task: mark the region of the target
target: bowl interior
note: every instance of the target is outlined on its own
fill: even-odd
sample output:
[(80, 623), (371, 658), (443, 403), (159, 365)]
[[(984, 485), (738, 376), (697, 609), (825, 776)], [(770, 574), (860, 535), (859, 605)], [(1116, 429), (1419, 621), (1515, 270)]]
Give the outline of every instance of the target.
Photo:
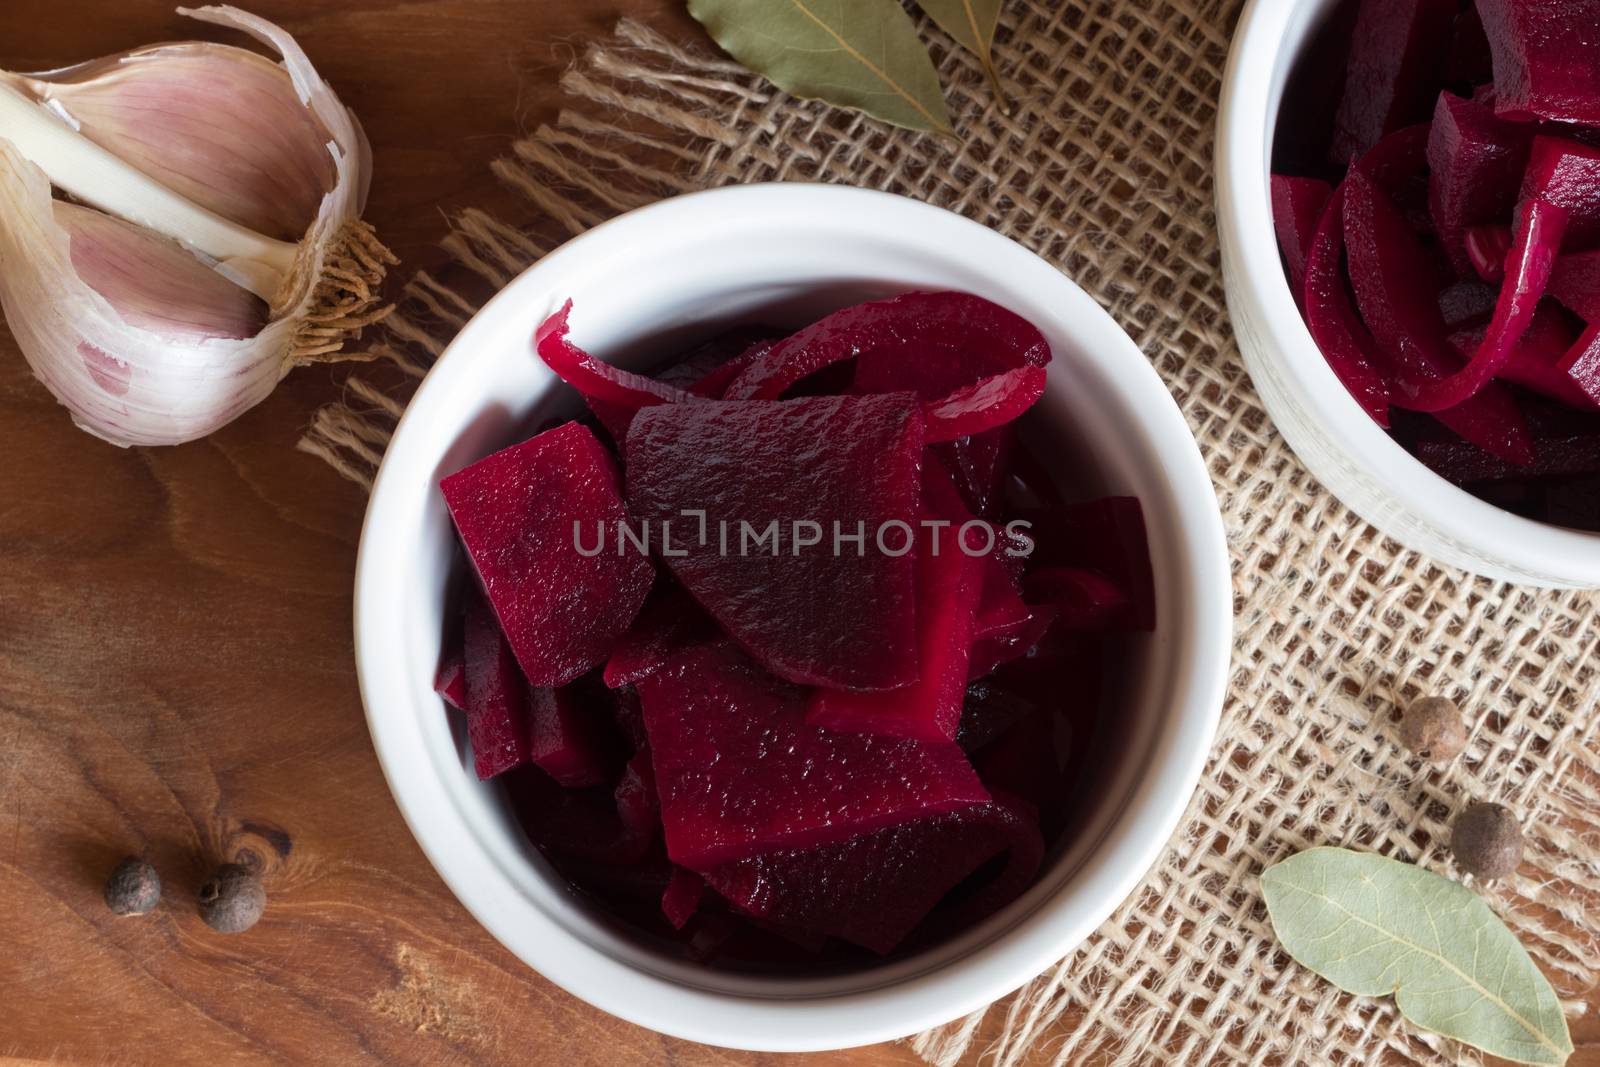
[[(1136, 348), (1092, 301), (1046, 264), (987, 230), (936, 209), (880, 194), (815, 187), (748, 187), (689, 197), (604, 225), (544, 260), (495, 299), (459, 337), (413, 401), (384, 461), (364, 534), (357, 592), (358, 659), (373, 734), (397, 801), (441, 874), (489, 930), (545, 975), (609, 1011), (668, 1032), (752, 1048), (831, 1047), (906, 1033), (956, 1016), (1010, 990), (1061, 955), (1107, 916), (1153, 861), (1189, 797), (1214, 729), (1228, 649), (1227, 563), (1210, 483), (1181, 418)], [(1047, 395), (1031, 418), (1052, 444), (1046, 454), (1066, 482), (1139, 497), (1144, 504), (1156, 579), (1159, 631), (1138, 642), (1122, 693), (1120, 736), (1072, 833), (1033, 888), (1001, 914), (926, 953), (850, 972), (796, 977), (759, 976), (692, 965), (658, 951), (572, 894), (525, 838), (494, 785), (476, 782), (461, 740), (431, 689), (450, 586), (461, 565), (448, 516), (435, 488), (439, 478), (530, 433), (571, 401), (529, 349), (537, 322), (571, 297), (573, 340), (602, 358), (640, 367), (740, 322), (801, 325), (841, 306), (917, 288), (963, 289), (994, 299), (1039, 325), (1056, 352)], [(838, 1018), (832, 1036), (797, 1032), (781, 1015), (750, 1014), (750, 1034), (724, 1016), (713, 1039), (680, 1017), (668, 989), (744, 1000), (797, 1000), (899, 989), (898, 1016)], [(962, 957), (971, 961), (956, 986), (938, 976)]]

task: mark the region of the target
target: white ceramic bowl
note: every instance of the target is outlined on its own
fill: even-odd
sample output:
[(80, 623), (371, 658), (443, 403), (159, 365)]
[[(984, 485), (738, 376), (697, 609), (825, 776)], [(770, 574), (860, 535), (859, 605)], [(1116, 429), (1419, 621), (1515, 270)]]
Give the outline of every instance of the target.
[(1306, 465), (1341, 500), (1384, 533), (1439, 560), (1491, 577), (1550, 586), (1600, 587), (1600, 535), (1557, 527), (1517, 516), (1476, 498), (1428, 470), (1367, 417), (1333, 374), (1312, 339), (1296, 305), (1281, 266), (1270, 212), (1269, 175), (1272, 135), (1287, 78), (1298, 56), (1336, 0), (1252, 0), (1238, 22), (1223, 88), (1216, 147), (1218, 213), (1227, 300), (1240, 348), (1251, 376), (1279, 431)]
[[(817, 1050), (893, 1039), (958, 1017), (1021, 985), (1077, 945), (1127, 896), (1164, 847), (1196, 785), (1219, 715), (1230, 652), (1231, 592), (1222, 528), (1209, 477), (1178, 409), (1141, 353), (1090, 298), (1042, 260), (985, 228), (940, 209), (881, 193), (837, 187), (789, 184), (739, 187), (677, 198), (600, 225), (539, 262), (487, 305), (460, 334), (417, 392), (388, 449), (367, 513), (357, 573), (355, 615), (358, 667), (371, 733), (397, 803), (430, 860), (463, 904), (506, 946), (540, 973), (597, 1007), (657, 1031), (710, 1044), (773, 1051)], [(550, 411), (553, 377), (530, 351), (535, 325), (571, 296), (574, 340), (604, 358), (627, 362), (676, 350), (739, 319), (802, 324), (838, 307), (915, 288), (961, 288), (995, 299), (1039, 325), (1055, 349), (1046, 404), (1077, 442), (1071, 463), (1088, 456), (1105, 489), (1138, 495), (1145, 507), (1157, 582), (1160, 630), (1141, 644), (1125, 710), (1129, 734), (1121, 751), (1107, 757), (1107, 786), (1084, 814), (1088, 828), (1051, 862), (1032, 891), (979, 927), (925, 954), (848, 975), (788, 979), (734, 975), (668, 958), (632, 939), (569, 892), (518, 830), (494, 785), (477, 783), (431, 682), (440, 651), (447, 584), (458, 562), (450, 523), (435, 486), (440, 477), (525, 436)]]

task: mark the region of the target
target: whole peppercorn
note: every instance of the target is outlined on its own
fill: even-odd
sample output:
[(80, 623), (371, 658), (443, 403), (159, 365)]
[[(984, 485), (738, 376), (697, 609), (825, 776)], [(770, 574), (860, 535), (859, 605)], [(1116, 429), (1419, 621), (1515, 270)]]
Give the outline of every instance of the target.
[(1504, 806), (1494, 803), (1474, 802), (1456, 820), (1452, 829), (1451, 847), (1458, 865), (1466, 872), (1487, 880), (1504, 877), (1514, 872), (1521, 863), (1524, 845), (1522, 833), (1512, 812)]
[(199, 891), (199, 912), (204, 921), (214, 929), (223, 933), (237, 933), (249, 929), (260, 919), (266, 905), (266, 894), (259, 877), (246, 866), (231, 863), (220, 866)]
[(124, 916), (146, 914), (155, 908), (161, 897), (161, 883), (157, 872), (151, 864), (136, 856), (130, 856), (123, 859), (112, 872), (104, 886), (104, 899), (109, 909), (115, 914)]
[(1422, 697), (1412, 702), (1404, 711), (1400, 725), (1400, 737), (1408, 749), (1439, 764), (1449, 762), (1465, 748), (1466, 734), (1460, 709), (1454, 701), (1441, 697)]

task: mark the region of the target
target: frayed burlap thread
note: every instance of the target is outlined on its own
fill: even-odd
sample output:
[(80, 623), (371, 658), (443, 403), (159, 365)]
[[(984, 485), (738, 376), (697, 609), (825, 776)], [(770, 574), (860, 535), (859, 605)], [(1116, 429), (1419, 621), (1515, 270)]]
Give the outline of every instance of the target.
[[(971, 216), (1055, 262), (1126, 326), (1175, 395), (1209, 463), (1229, 533), (1237, 606), (1235, 658), (1226, 709), (1206, 774), (1171, 847), (1112, 919), (1075, 952), (1000, 1005), (911, 1040), (929, 1063), (1364, 1064), (1474, 1055), (1406, 1024), (1390, 1001), (1347, 997), (1284, 957), (1271, 934), (1258, 887), (1262, 868), (1308, 845), (1340, 844), (1382, 851), (1449, 874), (1448, 821), (1467, 799), (1497, 799), (1519, 812), (1528, 835), (1528, 860), (1517, 878), (1480, 889), (1517, 932), (1564, 997), (1577, 998), (1600, 978), (1600, 945), (1584, 932), (1600, 895), (1595, 824), (1600, 805), (1596, 595), (1529, 590), (1444, 569), (1382, 537), (1318, 486), (1273, 430), (1240, 363), (1222, 299), (1210, 163), (1219, 81), (1239, 0), (1008, 0), (995, 53), (1011, 109), (995, 108), (979, 63), (927, 28), (963, 137), (958, 145), (787, 96), (723, 58), (626, 21), (564, 76), (571, 106), (496, 165), (496, 174), (528, 200), (520, 219), (464, 211), (445, 243), (472, 282), (450, 288), (419, 274), (374, 354), (418, 379), (480, 299), (564, 239), (620, 212), (677, 193), (737, 182), (817, 179), (891, 190)], [(344, 402), (321, 412), (302, 446), (367, 485), (404, 396), (356, 380)], [(1397, 745), (1394, 709), (1421, 692), (1455, 696), (1472, 717), (1468, 750), (1446, 769), (1426, 767)]]

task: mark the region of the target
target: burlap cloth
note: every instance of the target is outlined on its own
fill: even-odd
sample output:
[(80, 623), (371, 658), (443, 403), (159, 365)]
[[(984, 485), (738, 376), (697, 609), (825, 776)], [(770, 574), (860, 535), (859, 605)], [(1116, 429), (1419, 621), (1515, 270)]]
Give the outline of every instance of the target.
[[(589, 51), (563, 79), (571, 106), (495, 167), (529, 202), (521, 219), (465, 211), (447, 241), (464, 280), (449, 286), (419, 275), (377, 352), (403, 373), (363, 372), (341, 403), (320, 412), (302, 447), (367, 484), (407, 391), (402, 379), (419, 376), (481, 299), (554, 245), (609, 216), (675, 193), (738, 182), (817, 179), (894, 190), (968, 215), (1039, 252), (1099, 299), (1142, 347), (1177, 398), (1210, 465), (1230, 539), (1237, 596), (1237, 637), (1230, 695), (1209, 767), (1171, 848), (1115, 916), (1057, 967), (990, 1011), (912, 1039), (928, 1061), (947, 1065), (987, 1050), (996, 1062), (1359, 1063), (1470, 1054), (1407, 1026), (1390, 1002), (1346, 997), (1286, 958), (1275, 945), (1258, 892), (1262, 867), (1308, 845), (1334, 843), (1376, 849), (1450, 873), (1446, 826), (1467, 797), (1500, 800), (1521, 814), (1530, 839), (1521, 876), (1485, 890), (1569, 1003), (1594, 985), (1600, 961), (1587, 914), (1600, 893), (1595, 816), (1600, 807), (1600, 748), (1593, 733), (1600, 676), (1592, 660), (1596, 596), (1535, 591), (1463, 576), (1388, 542), (1317, 485), (1273, 430), (1240, 363), (1224, 308), (1213, 207), (1211, 151), (1219, 82), (1240, 0), (1008, 0), (996, 53), (1013, 111), (995, 109), (977, 62), (929, 30), (963, 138), (958, 146), (790, 97), (700, 46), (682, 48), (631, 22)], [(1444, 772), (1423, 767), (1396, 744), (1394, 707), (1422, 691), (1455, 696), (1472, 715), (1470, 749)]]

